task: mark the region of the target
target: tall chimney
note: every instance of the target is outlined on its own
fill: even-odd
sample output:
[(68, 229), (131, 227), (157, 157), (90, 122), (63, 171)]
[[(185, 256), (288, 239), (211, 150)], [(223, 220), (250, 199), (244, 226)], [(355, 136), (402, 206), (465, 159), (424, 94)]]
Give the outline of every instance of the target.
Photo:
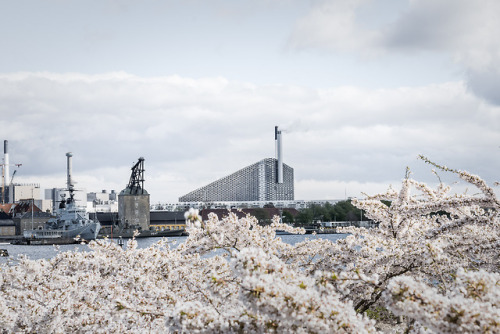
[[(3, 180), (3, 184), (4, 186), (8, 186), (9, 185), (10, 177), (9, 164), (8, 145), (8, 140), (4, 140), (4, 164), (3, 168), (4, 168)], [(4, 203), (5, 197), (5, 188), (4, 188), (2, 196), (4, 196), (4, 198), (2, 198), (2, 203)], [(7, 197), (7, 203), (9, 203), (9, 199)], [(10, 198), (11, 194), (9, 194)]]
[(68, 190), (73, 190), (73, 184), (71, 176), (72, 174), (72, 154), (73, 153), (69, 152), (67, 154), (66, 152), (67, 160), (67, 186)]
[(281, 132), (282, 131), (278, 130), (278, 126), (275, 126), (275, 134), (276, 154), (277, 166), (276, 171), (277, 179), (277, 183), (283, 183), (283, 168), (282, 151), (281, 136)]

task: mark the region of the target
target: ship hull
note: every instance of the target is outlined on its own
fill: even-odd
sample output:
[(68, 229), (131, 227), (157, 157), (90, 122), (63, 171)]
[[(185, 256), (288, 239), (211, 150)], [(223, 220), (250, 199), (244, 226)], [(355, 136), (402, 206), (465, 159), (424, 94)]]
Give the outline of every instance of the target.
[(63, 238), (41, 239), (32, 239), (22, 238), (24, 239), (20, 239), (12, 241), (11, 244), (16, 245), (58, 245), (75, 244), (83, 242), (81, 241), (77, 241), (76, 239), (72, 238)]
[(96, 239), (100, 229), (100, 223), (95, 222), (91, 223), (88, 223), (82, 226), (79, 226), (72, 229), (50, 229), (28, 230), (23, 233), (24, 238), (30, 240), (47, 240), (57, 242), (56, 238), (57, 239), (71, 240), (72, 239), (80, 241), (86, 240), (87, 241)]

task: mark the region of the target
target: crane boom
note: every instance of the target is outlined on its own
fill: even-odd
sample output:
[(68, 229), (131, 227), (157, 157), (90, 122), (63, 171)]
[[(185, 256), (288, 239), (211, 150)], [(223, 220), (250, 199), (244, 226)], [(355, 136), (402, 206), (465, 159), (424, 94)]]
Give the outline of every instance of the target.
[(17, 171), (17, 169), (15, 170), (14, 171), (11, 178), (9, 185), (12, 185), (13, 184), (13, 180), (15, 175)]

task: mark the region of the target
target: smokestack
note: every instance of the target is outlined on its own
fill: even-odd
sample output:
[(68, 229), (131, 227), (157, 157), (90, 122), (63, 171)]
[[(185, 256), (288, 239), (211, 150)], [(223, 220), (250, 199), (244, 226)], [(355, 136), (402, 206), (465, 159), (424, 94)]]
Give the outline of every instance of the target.
[(67, 160), (67, 186), (68, 190), (73, 190), (73, 184), (71, 176), (72, 174), (72, 154), (73, 153), (69, 152), (67, 154), (66, 152)]
[(276, 171), (277, 179), (277, 183), (283, 183), (283, 168), (282, 149), (281, 136), (281, 132), (282, 131), (278, 130), (278, 126), (275, 126), (275, 134), (276, 154), (277, 166)]
[[(4, 140), (4, 167), (3, 165), (4, 170), (3, 181), (3, 185), (9, 185), (10, 175), (9, 164), (8, 145), (8, 140)], [(2, 194), (5, 198), (5, 189), (4, 187), (4, 193)], [(4, 203), (4, 198), (2, 198), (2, 203)], [(9, 199), (7, 197), (7, 203), (9, 203)], [(11, 196), (9, 193), (9, 197)]]

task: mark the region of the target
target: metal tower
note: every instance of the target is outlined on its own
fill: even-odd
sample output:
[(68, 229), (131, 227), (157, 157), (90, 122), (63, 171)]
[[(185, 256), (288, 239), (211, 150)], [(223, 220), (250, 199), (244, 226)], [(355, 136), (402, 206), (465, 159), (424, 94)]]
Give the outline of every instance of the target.
[(130, 179), (127, 188), (130, 189), (130, 194), (136, 195), (143, 194), (144, 194), (144, 160), (146, 160), (142, 157), (140, 157), (138, 161), (131, 169), (132, 171)]

